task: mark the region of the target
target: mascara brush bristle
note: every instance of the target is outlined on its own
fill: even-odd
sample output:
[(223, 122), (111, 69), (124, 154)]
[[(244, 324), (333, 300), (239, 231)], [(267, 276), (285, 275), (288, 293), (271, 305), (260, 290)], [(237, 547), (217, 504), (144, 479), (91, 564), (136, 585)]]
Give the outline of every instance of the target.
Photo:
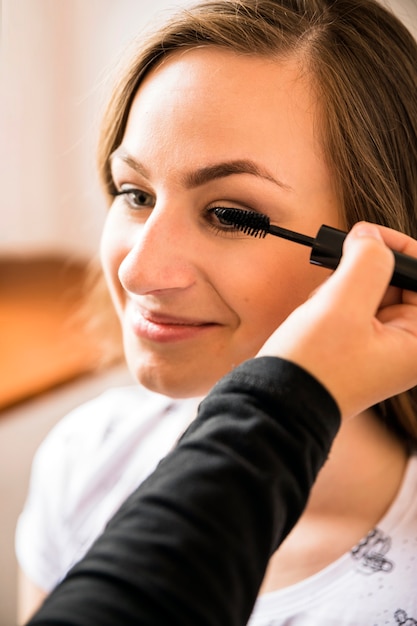
[(221, 207), (217, 207), (213, 210), (217, 217), (234, 226), (242, 232), (250, 236), (264, 238), (269, 231), (270, 223), (269, 218), (265, 215), (257, 213), (253, 211), (241, 209)]

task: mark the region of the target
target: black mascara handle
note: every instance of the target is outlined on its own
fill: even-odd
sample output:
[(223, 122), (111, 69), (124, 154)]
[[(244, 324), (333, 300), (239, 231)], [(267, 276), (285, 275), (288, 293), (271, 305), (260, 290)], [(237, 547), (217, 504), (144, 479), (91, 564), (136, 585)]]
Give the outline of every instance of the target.
[[(310, 257), (310, 263), (331, 269), (335, 269), (339, 264), (342, 253), (342, 247), (347, 234), (343, 231), (324, 225), (323, 224), (317, 233)], [(390, 284), (397, 287), (417, 292), (417, 259), (401, 253), (393, 251), (395, 259), (395, 265)]]

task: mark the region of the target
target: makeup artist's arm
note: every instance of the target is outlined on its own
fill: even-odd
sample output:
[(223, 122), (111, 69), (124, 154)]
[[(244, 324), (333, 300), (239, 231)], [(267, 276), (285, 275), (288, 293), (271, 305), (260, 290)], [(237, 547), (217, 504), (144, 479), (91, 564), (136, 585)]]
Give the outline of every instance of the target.
[[(339, 413), (335, 402), (315, 379), (298, 367), (280, 359), (266, 357), (245, 363), (220, 382), (202, 403), (199, 414), (174, 451), (162, 461), (152, 476), (129, 498), (90, 551), (46, 601), (38, 614), (29, 623), (33, 625), (117, 626), (122, 625), (235, 626), (247, 623), (261, 582), (269, 556), (298, 519), (318, 470), (324, 461), (339, 424)], [(294, 387), (304, 390), (301, 395), (293, 393)]]
[[(339, 423), (339, 411), (332, 397), (318, 381), (304, 369), (279, 357), (249, 360), (220, 381), (201, 406), (199, 415), (173, 452), (163, 460), (154, 474), (131, 496), (84, 559), (71, 572), (29, 624), (33, 625), (114, 626), (121, 624), (201, 626), (244, 625), (248, 619), (270, 555), (298, 519), (320, 466), (324, 463)], [(342, 265), (321, 290), (287, 320), (266, 346), (264, 351), (299, 362), (332, 389), (345, 417), (417, 381), (417, 296), (404, 294), (405, 305), (387, 308), (374, 317), (392, 269), (392, 254), (376, 239), (351, 236)], [(351, 359), (340, 353), (339, 336), (346, 331)], [(397, 244), (417, 257), (417, 244), (400, 237)], [(355, 314), (343, 319), (347, 298), (351, 301)], [(390, 291), (390, 298), (399, 303), (399, 292)], [(345, 380), (356, 370), (357, 376), (352, 384)], [(299, 339), (286, 340), (288, 332)], [(311, 330), (305, 331), (306, 316)], [(398, 364), (398, 376), (392, 373)]]

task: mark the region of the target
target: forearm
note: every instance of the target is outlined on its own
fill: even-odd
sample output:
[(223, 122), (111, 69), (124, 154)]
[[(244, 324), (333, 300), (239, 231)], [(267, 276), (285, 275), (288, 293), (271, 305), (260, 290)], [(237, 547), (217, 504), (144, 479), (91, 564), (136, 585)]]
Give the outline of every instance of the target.
[(317, 473), (324, 462), (339, 424), (339, 412), (333, 400), (317, 382), (305, 372), (287, 362), (272, 358), (264, 358), (243, 364), (218, 384), (201, 405), (199, 414), (174, 451), (163, 460), (156, 471), (126, 502), (88, 554), (72, 571), (31, 622), (31, 626), (54, 624), (77, 626), (143, 625), (160, 624), (231, 626), (245, 624), (249, 617), (270, 556), (300, 516)]

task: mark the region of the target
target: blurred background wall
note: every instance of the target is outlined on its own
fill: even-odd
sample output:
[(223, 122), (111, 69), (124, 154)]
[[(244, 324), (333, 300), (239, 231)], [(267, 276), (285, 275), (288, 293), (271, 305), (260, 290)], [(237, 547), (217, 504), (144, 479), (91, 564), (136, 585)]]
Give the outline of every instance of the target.
[(176, 0), (17, 0), (2, 0), (2, 70), (0, 136), (0, 254), (9, 253), (64, 252), (83, 256), (95, 253), (104, 215), (104, 210), (95, 174), (95, 146), (98, 121), (111, 72), (124, 46), (159, 14), (164, 14), (187, 2)]

